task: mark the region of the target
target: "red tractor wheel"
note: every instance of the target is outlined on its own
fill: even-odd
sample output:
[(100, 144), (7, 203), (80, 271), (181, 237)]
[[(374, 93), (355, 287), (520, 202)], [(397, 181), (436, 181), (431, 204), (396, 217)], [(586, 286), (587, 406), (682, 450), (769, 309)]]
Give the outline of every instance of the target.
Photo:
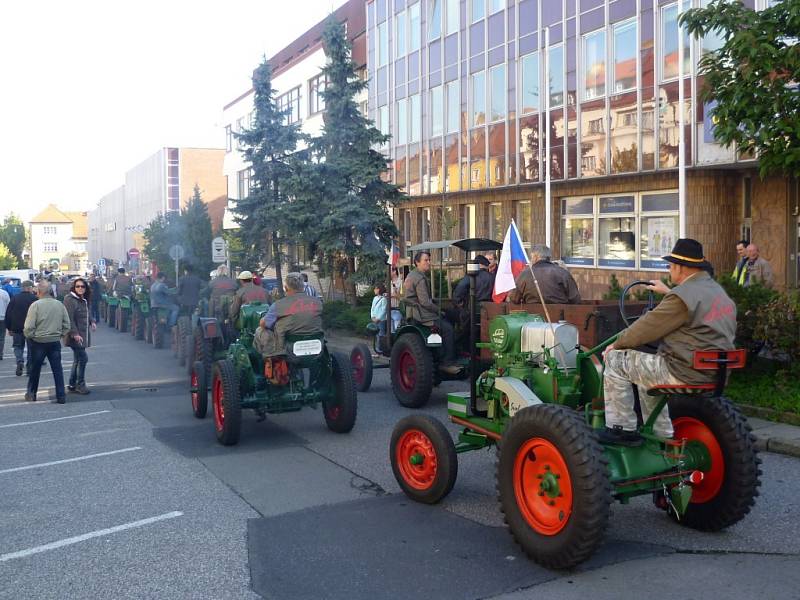
[(352, 348), (350, 355), (350, 361), (352, 369), (353, 379), (358, 392), (367, 392), (371, 385), (373, 374), (373, 364), (371, 352), (366, 344), (360, 343)]
[(669, 399), (669, 408), (677, 440), (683, 438), (704, 444), (710, 456), (710, 466), (698, 484), (692, 484), (693, 489), (689, 506), (679, 523), (704, 531), (717, 531), (730, 526), (744, 518), (754, 504), (760, 484), (760, 463), (749, 424), (734, 405), (724, 398), (706, 398), (700, 399), (683, 396), (674, 396)]
[(197, 361), (193, 363), (193, 368), (190, 375), (190, 394), (193, 412), (196, 418), (201, 419), (206, 417), (208, 405), (208, 389), (205, 365), (201, 362)]
[(433, 386), (433, 359), (432, 354), (418, 334), (414, 333), (407, 333), (399, 337), (392, 347), (390, 362), (390, 369), (392, 388), (395, 396), (400, 404), (409, 408), (420, 408), (428, 402)]
[(234, 445), (238, 443), (240, 435), (242, 411), (238, 380), (233, 363), (229, 360), (225, 359), (216, 362), (213, 367), (212, 384), (212, 398), (216, 436), (218, 441), (224, 445)]
[(430, 504), (437, 503), (451, 491), (457, 478), (458, 466), (455, 446), (449, 433), (442, 423), (431, 417), (424, 415), (411, 415), (398, 422), (393, 431), (390, 444), (390, 459), (394, 475), (403, 492), (415, 501)]
[(555, 405), (541, 404), (521, 410), (512, 418), (501, 441), (497, 469), (497, 486), (501, 508), (512, 535), (529, 557), (547, 568), (570, 568), (588, 559), (603, 541), (610, 511), (611, 488), (602, 447), (585, 421), (576, 418), (571, 408)]

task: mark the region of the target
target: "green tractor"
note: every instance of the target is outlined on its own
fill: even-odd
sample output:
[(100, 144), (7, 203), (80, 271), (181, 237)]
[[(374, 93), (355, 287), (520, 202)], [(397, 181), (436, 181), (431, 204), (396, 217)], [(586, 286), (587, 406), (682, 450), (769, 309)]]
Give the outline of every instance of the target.
[(148, 319), (150, 315), (149, 296), (149, 292), (144, 284), (138, 282), (134, 287), (134, 294), (131, 304), (131, 317), (130, 328), (132, 336), (138, 340), (144, 340), (149, 343), (149, 333), (147, 325)]
[[(476, 344), (473, 327), (473, 348), (488, 348), (494, 357), (491, 366), (479, 373), (475, 351), (472, 358), (473, 384), (467, 392), (447, 394), (449, 420), (462, 427), (456, 444), (442, 422), (424, 415), (413, 415), (398, 421), (390, 441), (390, 462), (399, 485), (412, 500), (434, 504), (449, 494), (457, 478), (457, 454), (496, 446), (498, 455), (496, 478), (500, 506), (512, 535), (531, 559), (549, 568), (570, 568), (588, 559), (603, 541), (613, 499), (627, 504), (634, 496), (652, 495), (655, 505), (683, 525), (703, 531), (721, 531), (746, 517), (758, 493), (760, 469), (751, 429), (736, 407), (722, 396), (729, 369), (745, 366), (745, 350), (695, 352), (695, 368), (717, 371), (716, 384), (653, 388), (646, 393), (660, 399), (648, 419), (638, 427), (644, 443), (636, 447), (600, 443), (597, 432), (605, 426), (604, 416), (602, 351), (619, 336), (615, 335), (594, 348), (580, 351), (577, 327), (564, 322), (546, 323), (540, 316), (519, 312), (493, 318), (489, 325), (490, 341)], [(653, 431), (655, 418), (668, 407), (674, 430), (674, 439), (659, 438)]]
[(118, 331), (123, 333), (128, 331), (128, 326), (130, 321), (132, 301), (130, 295), (124, 295), (114, 292), (114, 295), (118, 301), (116, 308), (115, 326)]
[[(328, 428), (337, 433), (347, 433), (354, 427), (357, 413), (357, 396), (346, 357), (328, 351), (323, 334), (301, 335), (286, 335), (284, 355), (264, 359), (253, 347), (254, 332), (266, 310), (266, 304), (248, 304), (241, 308), (239, 341), (231, 344), (223, 358), (213, 363), (211, 381), (212, 409), (217, 440), (224, 445), (234, 445), (239, 442), (243, 409), (253, 409), (263, 421), (266, 415), (298, 411), (304, 407), (322, 406), (324, 418)], [(205, 417), (208, 406), (208, 389), (204, 364), (196, 360), (190, 393), (193, 411), (198, 418)]]
[[(215, 310), (207, 300), (201, 300), (193, 319), (191, 330), (184, 342), (188, 372), (191, 381), (194, 376), (195, 362), (203, 363), (207, 377), (206, 381), (210, 383), (212, 363), (224, 357), (230, 344), (238, 338), (238, 329), (230, 324), (230, 320), (227, 315), (232, 296), (224, 296)], [(265, 311), (268, 305), (260, 304)]]
[(116, 323), (117, 311), (119, 304), (119, 299), (112, 294), (104, 294), (106, 307), (105, 320), (109, 327), (116, 328)]

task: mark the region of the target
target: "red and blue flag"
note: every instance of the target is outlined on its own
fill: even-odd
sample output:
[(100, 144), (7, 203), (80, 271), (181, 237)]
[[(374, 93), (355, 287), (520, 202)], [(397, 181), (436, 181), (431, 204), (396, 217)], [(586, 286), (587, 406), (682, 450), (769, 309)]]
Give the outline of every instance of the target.
[(393, 268), (397, 267), (400, 255), (398, 246), (395, 244), (395, 240), (393, 238), (387, 262)]
[(502, 250), (496, 273), (493, 295), (494, 302), (499, 303), (504, 301), (508, 291), (515, 288), (515, 279), (528, 265), (528, 258), (524, 248), (515, 222), (512, 220), (504, 239)]

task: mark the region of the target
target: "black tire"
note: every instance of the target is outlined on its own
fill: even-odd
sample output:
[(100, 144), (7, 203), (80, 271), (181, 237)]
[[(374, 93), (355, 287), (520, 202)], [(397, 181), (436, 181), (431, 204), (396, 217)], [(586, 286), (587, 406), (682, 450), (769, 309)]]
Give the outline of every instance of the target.
[(228, 358), (215, 362), (213, 367), (212, 384), (212, 396), (216, 438), (222, 444), (228, 446), (237, 444), (240, 436), (242, 412), (238, 380), (233, 363)]
[(115, 322), (116, 324), (116, 307), (113, 308), (109, 305), (108, 312), (107, 323), (109, 327), (114, 328), (116, 327)]
[(373, 365), (372, 356), (370, 350), (366, 344), (360, 343), (352, 348), (350, 355), (350, 361), (355, 385), (358, 392), (367, 392), (370, 388), (373, 376)]
[(146, 344), (152, 344), (153, 324), (153, 320), (149, 315), (143, 319), (143, 339)]
[(415, 333), (409, 333), (401, 336), (393, 343), (390, 361), (390, 368), (392, 388), (396, 398), (401, 405), (410, 408), (419, 408), (428, 403), (433, 387), (433, 377), (434, 363), (432, 353), (425, 345), (421, 337)]
[(123, 333), (128, 332), (128, 327), (129, 311), (120, 307), (119, 306), (118, 321), (118, 330)]
[[(585, 421), (576, 417), (572, 409), (556, 405), (542, 404), (522, 409), (512, 418), (501, 440), (496, 475), (500, 506), (513, 537), (531, 559), (548, 568), (564, 569), (573, 567), (589, 558), (603, 541), (608, 522), (612, 497), (607, 462), (599, 441)], [(525, 487), (522, 482), (542, 479), (541, 485), (550, 485), (550, 489)], [(519, 503), (517, 493), (524, 495)]]
[(179, 352), (178, 332), (177, 325), (170, 328), (170, 348), (173, 354), (173, 357), (178, 358)]
[(192, 350), (194, 361), (199, 361), (205, 363), (207, 377), (210, 381), (211, 373), (211, 367), (213, 360), (213, 340), (205, 338), (201, 327), (196, 327), (193, 332), (192, 346)]
[(191, 322), (189, 317), (180, 317), (177, 322), (177, 357), (180, 366), (185, 366), (187, 361), (187, 347), (186, 342), (191, 333)]
[(357, 395), (349, 362), (343, 354), (333, 353), (332, 358), (332, 383), (335, 393), (335, 400), (323, 400), (323, 411), (326, 424), (329, 429), (337, 433), (347, 433), (351, 431), (355, 424), (357, 416)]
[[(450, 434), (442, 423), (436, 419), (426, 415), (410, 415), (400, 420), (393, 430), (390, 443), (390, 460), (394, 476), (404, 493), (410, 498), (420, 503), (435, 504), (448, 495), (454, 486), (458, 472), (457, 456), (454, 443)], [(421, 457), (422, 462), (418, 464), (411, 463), (413, 456)]]
[[(760, 484), (760, 464), (751, 428), (745, 418), (731, 402), (724, 398), (694, 398), (686, 396), (674, 396), (669, 399), (670, 416), (676, 429), (676, 438), (703, 439), (703, 435), (712, 435), (722, 458), (723, 469), (714, 471), (714, 449), (708, 448), (712, 455), (712, 466), (702, 482), (694, 487), (691, 501), (686, 512), (680, 519), (680, 523), (692, 528), (704, 531), (719, 531), (736, 523), (746, 516), (755, 502)], [(690, 428), (685, 430), (682, 421)]]
[(199, 419), (205, 418), (207, 414), (208, 402), (208, 386), (205, 365), (199, 361), (193, 362), (193, 367), (190, 373), (190, 397), (194, 416)]
[(154, 320), (152, 332), (152, 341), (155, 348), (160, 349), (164, 348), (166, 332), (164, 326), (158, 323), (156, 318)]

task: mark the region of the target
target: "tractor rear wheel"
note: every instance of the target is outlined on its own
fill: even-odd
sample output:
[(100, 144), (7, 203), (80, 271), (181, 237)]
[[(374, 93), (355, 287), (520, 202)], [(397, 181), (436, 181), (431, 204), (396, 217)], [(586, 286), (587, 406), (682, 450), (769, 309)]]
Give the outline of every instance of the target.
[(367, 392), (371, 385), (373, 374), (373, 365), (372, 356), (370, 350), (366, 344), (360, 343), (352, 348), (350, 355), (350, 361), (352, 369), (353, 379), (358, 392)]
[(347, 433), (351, 431), (356, 421), (357, 413), (357, 395), (350, 366), (345, 356), (336, 352), (332, 356), (332, 383), (336, 396), (323, 401), (324, 418), (329, 429), (337, 433)]
[(409, 498), (422, 503), (435, 504), (449, 494), (455, 483), (458, 471), (457, 455), (452, 438), (442, 423), (436, 419), (426, 415), (410, 415), (400, 420), (394, 428), (390, 443), (390, 460), (394, 476), (403, 491)]
[(143, 318), (143, 339), (146, 344), (152, 343), (153, 319), (149, 315)]
[(128, 310), (124, 309), (120, 306), (118, 309), (117, 318), (118, 324), (118, 330), (123, 333), (127, 332), (129, 314)]
[(191, 320), (187, 317), (184, 316), (179, 318), (177, 322), (177, 357), (180, 366), (185, 366), (187, 359), (187, 346), (186, 342), (191, 333)]
[(513, 537), (531, 559), (545, 567), (560, 569), (570, 568), (588, 559), (602, 542), (608, 522), (612, 497), (607, 465), (602, 448), (595, 435), (585, 421), (575, 418), (573, 410), (559, 405), (541, 404), (520, 410), (512, 419), (500, 443), (496, 475), (500, 506)]
[(164, 348), (166, 331), (165, 330), (166, 326), (163, 325), (158, 322), (157, 316), (153, 321), (152, 336), (152, 342), (155, 348), (159, 349)]
[(140, 340), (144, 339), (145, 323), (146, 320), (144, 314), (140, 311), (136, 311), (135, 316), (135, 322), (132, 326), (132, 331), (135, 339)]
[(210, 377), (212, 359), (213, 355), (213, 340), (204, 338), (202, 327), (195, 327), (193, 334), (193, 338), (191, 341), (194, 360), (202, 362), (206, 365), (206, 374)]
[(760, 483), (761, 472), (751, 428), (737, 408), (725, 398), (695, 398), (684, 396), (674, 396), (669, 399), (670, 414), (674, 427), (676, 440), (684, 438), (704, 443), (711, 457), (711, 466), (700, 483), (693, 485), (692, 496), (687, 510), (679, 522), (692, 528), (704, 531), (718, 531), (728, 527), (743, 519), (754, 505)]
[(227, 358), (214, 363), (212, 381), (212, 398), (216, 437), (221, 444), (228, 446), (237, 444), (240, 436), (242, 412), (238, 378), (233, 363)]
[(196, 418), (201, 419), (206, 418), (208, 403), (208, 389), (205, 365), (197, 360), (193, 365), (190, 375), (190, 393), (193, 412)]
[(392, 388), (395, 396), (400, 404), (409, 408), (420, 408), (428, 402), (433, 386), (433, 359), (430, 351), (425, 345), (420, 335), (413, 333), (407, 333), (399, 337), (393, 345), (390, 360), (390, 369)]
[(111, 307), (110, 304), (107, 308), (107, 316), (106, 321), (109, 327), (115, 328), (116, 307)]

